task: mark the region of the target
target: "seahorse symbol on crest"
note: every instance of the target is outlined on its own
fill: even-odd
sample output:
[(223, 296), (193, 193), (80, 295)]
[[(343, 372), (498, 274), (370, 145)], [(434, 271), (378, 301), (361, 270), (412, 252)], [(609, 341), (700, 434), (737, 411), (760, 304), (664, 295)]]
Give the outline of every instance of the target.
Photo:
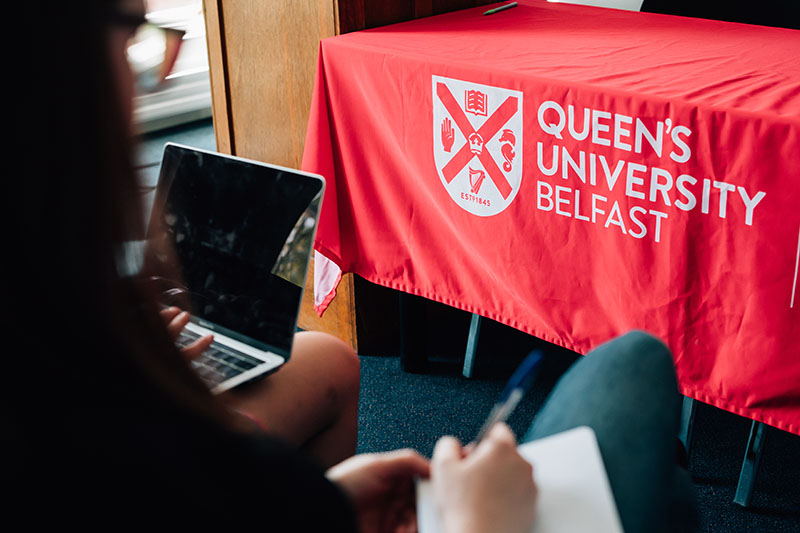
[(506, 172), (510, 172), (512, 169), (512, 165), (515, 154), (514, 149), (516, 142), (515, 134), (509, 129), (504, 129), (499, 140), (501, 144), (501, 152), (505, 160), (503, 164), (503, 168)]

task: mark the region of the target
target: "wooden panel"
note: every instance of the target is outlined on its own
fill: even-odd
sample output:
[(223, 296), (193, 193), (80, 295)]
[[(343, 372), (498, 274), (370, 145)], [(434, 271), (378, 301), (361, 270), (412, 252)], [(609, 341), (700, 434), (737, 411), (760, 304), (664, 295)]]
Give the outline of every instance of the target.
[(336, 0), (337, 18), (337, 34), (347, 33), (361, 30), (366, 28), (365, 7), (365, 0)]
[(203, 0), (203, 4), (206, 32), (212, 100), (212, 110), (217, 149), (222, 152), (232, 154), (233, 150), (228, 110), (229, 106), (227, 87), (227, 78), (225, 64), (225, 47), (222, 38), (222, 22), (220, 15), (218, 0)]
[(374, 2), (368, 3), (365, 16), (367, 28), (373, 28), (413, 19), (414, 17), (414, 0), (404, 0), (406, 1), (382, 2)]
[(300, 168), (316, 67), (319, 39), (334, 35), (333, 3), (329, 0), (306, 1), (288, 0), (241, 0), (224, 4), (224, 41), (227, 57), (228, 86), (234, 146), (238, 155), (294, 168)]
[(433, 0), (416, 0), (414, 3), (414, 18), (421, 18), (429, 16), (433, 14)]

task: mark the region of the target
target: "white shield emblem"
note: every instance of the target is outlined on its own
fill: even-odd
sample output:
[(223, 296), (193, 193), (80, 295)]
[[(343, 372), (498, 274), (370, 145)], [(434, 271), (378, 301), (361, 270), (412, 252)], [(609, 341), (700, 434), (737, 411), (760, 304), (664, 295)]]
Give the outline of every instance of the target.
[(434, 160), (440, 179), (453, 200), (463, 209), (477, 216), (491, 216), (500, 213), (512, 202), (520, 188), (522, 173), (522, 92), (442, 77), (433, 75), (432, 79), (433, 97)]

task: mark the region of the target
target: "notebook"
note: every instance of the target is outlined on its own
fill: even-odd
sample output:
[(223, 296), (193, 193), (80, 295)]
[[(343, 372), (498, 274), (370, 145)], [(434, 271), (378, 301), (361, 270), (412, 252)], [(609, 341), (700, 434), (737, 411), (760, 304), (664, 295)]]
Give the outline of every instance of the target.
[[(539, 490), (538, 501), (530, 503), (537, 506), (536, 518), (532, 529), (532, 533), (573, 533), (578, 532), (609, 533), (622, 533), (622, 527), (594, 431), (590, 427), (583, 426), (534, 441), (522, 444), (518, 448), (520, 454), (533, 465), (534, 479)], [(419, 533), (436, 533), (442, 531), (432, 495), (432, 487), (428, 481), (420, 481), (417, 485), (417, 512)]]
[(214, 393), (219, 393), (275, 371), (289, 360), (308, 266), (313, 247), (324, 184), (322, 176), (172, 143), (165, 146), (148, 229), (145, 257), (147, 271), (156, 274), (150, 278), (160, 293), (163, 306), (176, 306), (190, 312), (192, 318), (177, 341), (182, 346), (208, 333), (215, 335), (213, 345), (192, 365)]

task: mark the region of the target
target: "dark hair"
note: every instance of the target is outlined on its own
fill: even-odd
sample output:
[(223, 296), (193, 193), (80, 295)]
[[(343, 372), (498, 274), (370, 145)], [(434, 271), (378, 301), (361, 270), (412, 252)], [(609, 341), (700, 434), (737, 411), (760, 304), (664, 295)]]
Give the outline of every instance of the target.
[[(15, 73), (19, 98), (13, 101), (10, 159), (23, 162), (20, 172), (6, 174), (6, 198), (12, 205), (3, 212), (12, 235), (5, 256), (6, 288), (3, 304), (3, 324), (10, 325), (9, 338), (25, 345), (18, 354), (9, 354), (8, 377), (19, 386), (10, 388), (13, 414), (19, 427), (38, 423), (53, 426), (54, 416), (89, 405), (161, 409), (165, 405), (228, 427), (238, 427), (190, 368), (173, 344), (158, 313), (157, 297), (136, 279), (119, 275), (116, 261), (124, 242), (142, 237), (144, 226), (140, 192), (132, 166), (132, 141), (121, 90), (115, 84), (108, 44), (109, 27), (108, 0), (91, 0), (76, 10), (74, 2), (54, 2), (34, 19), (38, 23), (23, 65)], [(34, 389), (26, 379), (32, 365), (38, 379)]]

